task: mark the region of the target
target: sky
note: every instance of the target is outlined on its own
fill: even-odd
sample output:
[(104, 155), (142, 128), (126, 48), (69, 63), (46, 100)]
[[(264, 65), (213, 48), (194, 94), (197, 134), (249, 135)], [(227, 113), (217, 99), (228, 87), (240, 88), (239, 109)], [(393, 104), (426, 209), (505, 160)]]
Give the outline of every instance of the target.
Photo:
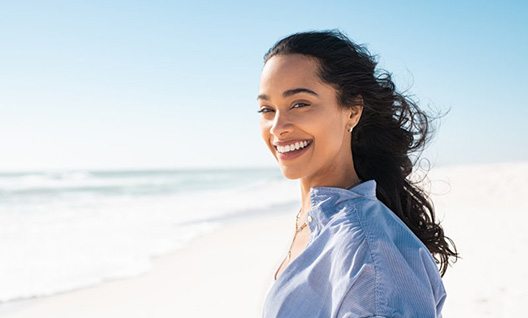
[(313, 30), (338, 29), (377, 56), (379, 67), (391, 72), (399, 90), (412, 94), (424, 109), (447, 114), (439, 120), (435, 135), (422, 155), (432, 167), (458, 164), (504, 162), (528, 160), (528, 109), (525, 94), (528, 83), (528, 5), (520, 1), (251, 1), (71, 1), (1, 1), (0, 7), (0, 171), (62, 169), (160, 169), (218, 167), (274, 167), (277, 163), (260, 137), (257, 97), (263, 55), (277, 40), (292, 33)]

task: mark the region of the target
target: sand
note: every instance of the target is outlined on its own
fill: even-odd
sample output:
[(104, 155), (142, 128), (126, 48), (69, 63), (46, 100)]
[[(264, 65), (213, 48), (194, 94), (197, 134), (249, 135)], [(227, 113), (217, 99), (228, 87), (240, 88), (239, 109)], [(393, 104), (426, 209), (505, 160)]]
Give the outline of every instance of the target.
[(273, 274), (284, 252), (294, 224), (289, 215), (274, 215), (270, 217), (260, 217), (249, 220), (239, 220), (193, 241), (187, 247), (172, 254), (155, 259), (153, 268), (148, 274), (130, 279), (111, 281), (94, 287), (42, 298), (2, 316), (9, 317), (128, 317), (257, 317), (261, 315), (264, 296), (273, 280)]
[[(42, 298), (2, 314), (2, 317), (16, 318), (43, 317), (222, 317), (260, 317), (265, 296), (273, 280), (273, 274), (287, 251), (293, 232), (295, 210), (287, 213), (274, 213), (236, 221), (194, 240), (185, 248), (154, 260), (153, 269), (147, 274), (133, 278), (107, 282), (94, 287)], [(525, 200), (528, 196), (528, 163), (510, 163), (512, 164), (461, 166), (435, 170), (431, 175), (437, 213), (449, 236), (454, 239), (463, 257), (449, 269), (444, 279), (448, 296), (443, 311), (444, 317), (520, 317), (524, 315), (523, 305), (528, 299), (526, 260), (528, 205)]]

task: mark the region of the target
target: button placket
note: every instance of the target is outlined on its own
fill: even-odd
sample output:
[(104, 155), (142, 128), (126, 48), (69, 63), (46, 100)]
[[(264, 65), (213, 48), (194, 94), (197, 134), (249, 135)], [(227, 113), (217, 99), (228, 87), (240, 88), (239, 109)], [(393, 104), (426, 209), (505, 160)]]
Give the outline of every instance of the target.
[(317, 223), (316, 225), (315, 218), (310, 214), (308, 214), (307, 219), (307, 223), (309, 227), (312, 234), (312, 237), (316, 235), (317, 227)]

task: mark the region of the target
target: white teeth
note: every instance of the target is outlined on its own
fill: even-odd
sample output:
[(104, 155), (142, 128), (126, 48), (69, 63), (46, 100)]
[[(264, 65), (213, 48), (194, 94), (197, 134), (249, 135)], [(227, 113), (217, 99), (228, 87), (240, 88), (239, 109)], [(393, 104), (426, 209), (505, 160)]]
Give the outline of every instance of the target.
[(277, 146), (277, 150), (281, 153), (285, 153), (303, 148), (307, 146), (309, 142), (307, 141), (303, 141), (301, 142), (297, 142), (293, 144), (284, 146)]

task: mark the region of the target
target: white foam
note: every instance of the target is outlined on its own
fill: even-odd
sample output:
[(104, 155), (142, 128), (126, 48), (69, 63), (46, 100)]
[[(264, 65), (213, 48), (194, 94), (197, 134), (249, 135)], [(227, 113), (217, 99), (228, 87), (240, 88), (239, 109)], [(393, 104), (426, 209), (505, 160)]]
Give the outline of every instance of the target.
[[(276, 179), (272, 173), (269, 178), (263, 178), (254, 182), (239, 182), (229, 188), (194, 191), (183, 191), (179, 188), (171, 192), (163, 192), (153, 195), (116, 195), (89, 191), (65, 195), (61, 192), (19, 196), (12, 194), (0, 207), (0, 282), (0, 302), (43, 296), (98, 284), (104, 280), (134, 276), (149, 271), (151, 257), (169, 253), (184, 246), (191, 240), (221, 225), (228, 216), (245, 216), (278, 205), (286, 204), (292, 200), (291, 191), (296, 190), (294, 183)], [(17, 176), (19, 184), (8, 189), (28, 187), (40, 187), (49, 180), (41, 175)], [(70, 186), (103, 183), (88, 173), (66, 175)], [(151, 184), (163, 179), (157, 173), (150, 181), (148, 175), (141, 175), (142, 182)]]

